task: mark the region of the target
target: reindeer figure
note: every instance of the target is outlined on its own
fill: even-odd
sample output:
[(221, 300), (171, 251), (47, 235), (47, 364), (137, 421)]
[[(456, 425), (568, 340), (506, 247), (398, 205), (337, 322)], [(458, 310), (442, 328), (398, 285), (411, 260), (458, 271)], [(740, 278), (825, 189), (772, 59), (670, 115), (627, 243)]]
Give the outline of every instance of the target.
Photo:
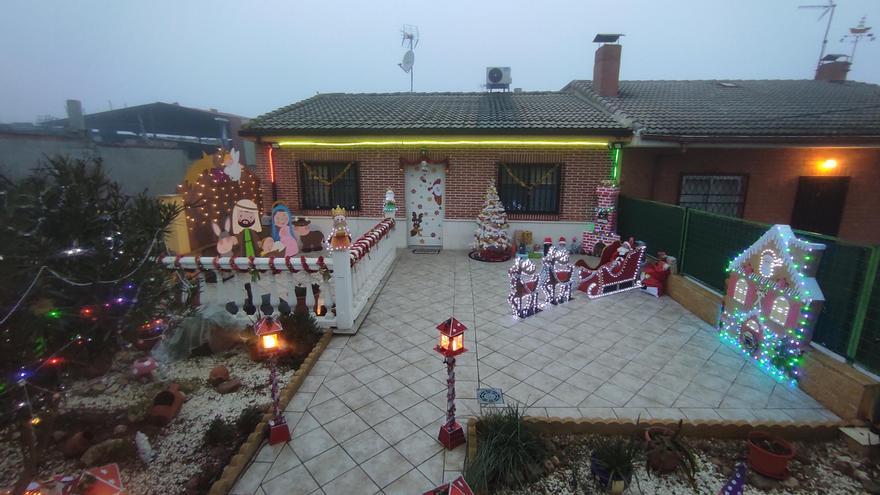
[(547, 253), (542, 259), (541, 286), (546, 302), (553, 305), (557, 305), (571, 300), (572, 270), (569, 253), (564, 249), (554, 246), (550, 246)]
[(538, 295), (537, 291), (538, 279), (536, 275), (536, 268), (533, 262), (527, 259), (520, 258), (516, 258), (513, 265), (509, 268), (508, 273), (510, 285), (508, 299), (507, 299), (515, 316), (519, 318), (525, 318), (534, 314), (540, 311), (538, 303)]

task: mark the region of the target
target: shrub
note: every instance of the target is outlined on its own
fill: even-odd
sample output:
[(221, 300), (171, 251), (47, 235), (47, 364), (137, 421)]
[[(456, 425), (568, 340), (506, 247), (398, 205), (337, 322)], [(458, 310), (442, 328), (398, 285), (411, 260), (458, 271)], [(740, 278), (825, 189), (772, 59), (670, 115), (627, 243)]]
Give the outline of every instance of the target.
[(245, 435), (249, 435), (256, 427), (262, 418), (265, 409), (259, 406), (252, 405), (243, 410), (236, 421), (236, 427), (239, 433)]
[(214, 446), (231, 443), (236, 437), (236, 427), (230, 421), (226, 420), (219, 416), (216, 416), (211, 422), (205, 433), (205, 443), (210, 446)]
[(518, 406), (491, 412), (480, 419), (477, 425), (479, 440), (477, 452), (475, 458), (468, 468), (465, 475), (468, 482), (475, 491), (480, 491), (502, 487), (517, 487), (534, 480), (541, 475), (544, 461), (548, 455), (545, 445), (539, 435), (532, 427), (525, 423), (523, 412)]

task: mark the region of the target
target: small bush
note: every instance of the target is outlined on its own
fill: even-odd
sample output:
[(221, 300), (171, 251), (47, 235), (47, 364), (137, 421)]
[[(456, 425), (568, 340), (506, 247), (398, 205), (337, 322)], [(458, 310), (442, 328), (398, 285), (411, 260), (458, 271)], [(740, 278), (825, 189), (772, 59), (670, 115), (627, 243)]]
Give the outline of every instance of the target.
[(519, 487), (538, 478), (542, 474), (543, 462), (549, 454), (538, 433), (523, 421), (524, 413), (517, 407), (508, 407), (502, 410), (492, 412), (482, 417), (477, 426), (479, 441), (476, 455), (465, 475), (468, 482), (475, 491), (480, 491), (502, 487)]
[(249, 435), (256, 427), (262, 418), (264, 412), (264, 408), (257, 406), (249, 406), (241, 412), (236, 421), (236, 427), (239, 433), (245, 435)]
[(214, 446), (223, 444), (227, 444), (235, 440), (236, 436), (236, 426), (217, 415), (211, 422), (205, 433), (205, 443), (210, 446)]

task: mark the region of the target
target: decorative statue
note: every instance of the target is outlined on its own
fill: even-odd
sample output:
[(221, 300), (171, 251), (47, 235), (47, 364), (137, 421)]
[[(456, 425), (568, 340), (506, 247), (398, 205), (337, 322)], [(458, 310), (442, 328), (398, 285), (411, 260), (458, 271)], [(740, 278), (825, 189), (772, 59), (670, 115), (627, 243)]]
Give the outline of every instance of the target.
[[(509, 288), (508, 301), (514, 316), (521, 318), (525, 318), (534, 314), (540, 311), (538, 303), (538, 278), (536, 275), (536, 267), (530, 260), (517, 257), (508, 271), (509, 281)], [(524, 242), (520, 244), (524, 248)]]
[(395, 196), (393, 191), (389, 189), (385, 195), (385, 199), (383, 207), (383, 213), (386, 218), (388, 217), (392, 218), (395, 216), (397, 209), (395, 200)]
[(265, 252), (269, 252), (273, 250), (274, 242), (271, 238), (262, 239), (259, 234), (262, 230), (262, 226), (259, 220), (260, 216), (258, 208), (254, 201), (247, 199), (241, 199), (233, 206), (233, 218), (232, 233), (240, 238), (238, 244), (238, 255), (247, 257), (260, 256)]
[(293, 218), (288, 207), (283, 204), (277, 204), (273, 207), (272, 214), (272, 237), (274, 241), (274, 250), (278, 252), (283, 256), (293, 256), (299, 253), (299, 247), (296, 239), (294, 235)]
[(553, 305), (557, 305), (571, 300), (571, 290), (572, 282), (571, 278), (573, 267), (570, 263), (570, 258), (569, 254), (566, 250), (551, 245), (542, 260), (542, 271), (540, 275), (541, 283), (541, 287), (544, 294), (545, 302)]
[(340, 250), (347, 249), (351, 243), (351, 236), (347, 225), (346, 212), (344, 208), (338, 206), (331, 210), (333, 225), (333, 233), (329, 240), (329, 250)]
[(308, 217), (297, 217), (293, 223), (294, 230), (299, 237), (301, 245), (301, 251), (305, 253), (307, 252), (320, 251), (324, 248), (323, 244), (324, 238), (323, 234), (319, 231), (311, 231), (310, 226), (311, 222)]

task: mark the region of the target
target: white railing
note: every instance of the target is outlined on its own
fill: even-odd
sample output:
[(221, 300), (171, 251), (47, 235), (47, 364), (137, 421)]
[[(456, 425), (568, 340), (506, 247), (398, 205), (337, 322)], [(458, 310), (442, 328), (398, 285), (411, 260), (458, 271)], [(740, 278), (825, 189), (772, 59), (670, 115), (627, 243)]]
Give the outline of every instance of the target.
[(395, 260), (396, 248), (389, 235), (394, 228), (394, 219), (384, 219), (355, 241), (349, 250), (334, 251), (327, 258), (298, 256), (270, 258), (176, 256), (163, 257), (162, 261), (166, 268), (187, 271), (190, 279), (199, 283), (198, 302), (202, 308), (225, 307), (231, 302), (236, 304), (239, 318), (251, 318), (242, 310), (247, 297), (246, 284), (250, 284), (253, 303), (259, 309), (267, 295), (270, 306), (276, 311), (282, 299), (292, 308), (306, 306), (322, 327), (332, 327), (341, 333), (354, 333), (354, 324), (373, 298), (381, 281)]

